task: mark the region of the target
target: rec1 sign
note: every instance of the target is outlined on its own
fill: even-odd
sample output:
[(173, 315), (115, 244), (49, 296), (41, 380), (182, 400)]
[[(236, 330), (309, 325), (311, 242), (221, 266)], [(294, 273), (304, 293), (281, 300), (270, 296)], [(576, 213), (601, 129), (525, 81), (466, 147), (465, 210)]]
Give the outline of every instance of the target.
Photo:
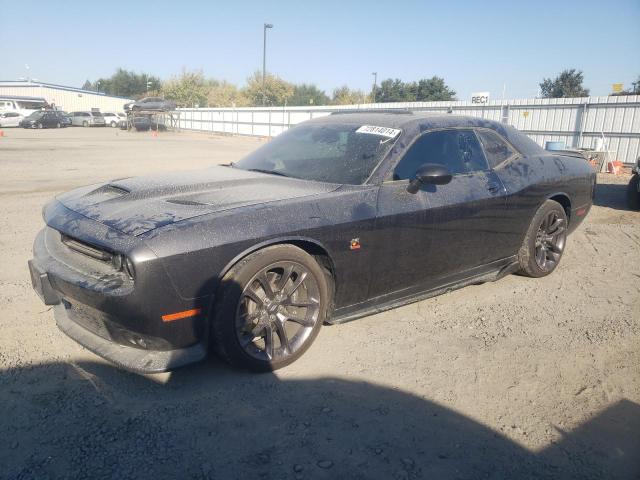
[(471, 103), (476, 104), (484, 104), (488, 103), (490, 94), (490, 92), (475, 92), (477, 93), (472, 93), (471, 98)]

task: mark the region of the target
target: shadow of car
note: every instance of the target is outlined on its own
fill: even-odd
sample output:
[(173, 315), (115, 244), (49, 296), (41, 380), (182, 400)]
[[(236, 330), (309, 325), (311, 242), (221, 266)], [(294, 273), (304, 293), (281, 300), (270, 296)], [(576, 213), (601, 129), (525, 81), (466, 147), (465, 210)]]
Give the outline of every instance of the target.
[(399, 389), (358, 380), (324, 377), (282, 379), (272, 374), (254, 376), (213, 364), (193, 367), (171, 374), (166, 381), (130, 374), (93, 361), (56, 362), (0, 369), (0, 401), (6, 414), (0, 417), (0, 463), (3, 467), (3, 478), (129, 478), (148, 479), (171, 478), (269, 478), (346, 479), (478, 479), (602, 478), (633, 479), (640, 469), (640, 436), (640, 405), (624, 399), (612, 403), (572, 431), (559, 430), (539, 450), (531, 451), (505, 434), (451, 408)]

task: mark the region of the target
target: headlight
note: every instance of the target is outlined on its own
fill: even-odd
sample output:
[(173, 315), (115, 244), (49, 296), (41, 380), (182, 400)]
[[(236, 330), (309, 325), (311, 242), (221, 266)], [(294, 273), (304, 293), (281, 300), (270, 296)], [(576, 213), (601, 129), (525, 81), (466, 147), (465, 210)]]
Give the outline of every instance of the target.
[(125, 270), (129, 277), (133, 280), (135, 280), (135, 268), (134, 264), (130, 258), (126, 257), (125, 260), (124, 267), (125, 265)]

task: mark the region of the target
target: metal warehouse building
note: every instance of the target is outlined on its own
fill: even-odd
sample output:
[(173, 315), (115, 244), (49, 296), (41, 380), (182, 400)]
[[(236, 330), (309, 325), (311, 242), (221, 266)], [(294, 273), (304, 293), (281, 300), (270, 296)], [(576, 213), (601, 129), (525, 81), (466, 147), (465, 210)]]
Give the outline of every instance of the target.
[(89, 110), (96, 108), (103, 112), (122, 112), (124, 104), (134, 101), (127, 98), (111, 96), (101, 93), (70, 87), (33, 81), (29, 82), (21, 81), (0, 81), (0, 96), (18, 96), (41, 97), (46, 99), (49, 104), (55, 104), (57, 108), (69, 112), (74, 111)]

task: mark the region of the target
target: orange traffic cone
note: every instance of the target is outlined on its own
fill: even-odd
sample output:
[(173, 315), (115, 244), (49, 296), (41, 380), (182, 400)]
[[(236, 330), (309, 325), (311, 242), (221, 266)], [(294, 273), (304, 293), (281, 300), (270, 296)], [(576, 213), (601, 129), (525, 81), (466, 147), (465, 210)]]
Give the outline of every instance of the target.
[(0, 129), (0, 137), (4, 137), (4, 131)]
[(157, 130), (152, 130), (152, 135), (153, 137), (157, 137), (158, 135), (158, 134)]

